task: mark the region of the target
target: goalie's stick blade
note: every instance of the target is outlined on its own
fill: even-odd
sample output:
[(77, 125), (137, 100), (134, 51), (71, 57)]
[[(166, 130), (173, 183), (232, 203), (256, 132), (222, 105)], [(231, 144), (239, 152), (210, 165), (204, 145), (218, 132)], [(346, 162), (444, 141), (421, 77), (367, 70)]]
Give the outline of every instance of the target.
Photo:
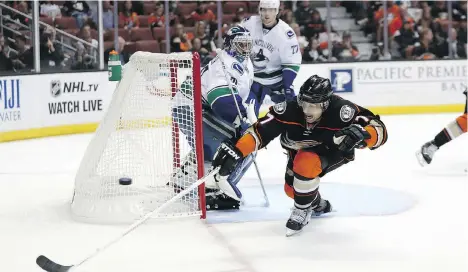
[(64, 266), (56, 263), (52, 261), (48, 258), (42, 255), (40, 255), (36, 260), (36, 264), (44, 270), (50, 272), (67, 272), (72, 270), (70, 269), (74, 266)]

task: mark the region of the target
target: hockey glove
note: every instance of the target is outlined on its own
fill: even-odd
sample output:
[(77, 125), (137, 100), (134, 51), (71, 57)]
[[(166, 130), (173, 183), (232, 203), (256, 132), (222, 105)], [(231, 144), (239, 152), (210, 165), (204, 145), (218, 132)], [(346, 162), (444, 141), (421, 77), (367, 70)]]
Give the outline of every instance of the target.
[(284, 90), (285, 100), (288, 101), (292, 101), (295, 97), (296, 96), (294, 90), (295, 89), (289, 88), (285, 88)]
[(342, 129), (335, 134), (333, 138), (334, 143), (335, 143), (340, 151), (349, 151), (355, 148), (361, 148), (367, 146), (364, 140), (372, 138), (371, 136), (362, 126), (355, 124), (354, 124)]
[(241, 121), (238, 116), (234, 121), (234, 123), (233, 123), (236, 130), (236, 135), (241, 135), (252, 125), (247, 117), (243, 117)]
[(241, 162), (243, 158), (243, 154), (229, 141), (224, 141), (217, 150), (215, 154), (213, 159), (212, 166), (214, 168), (221, 167), (217, 175), (216, 173), (215, 180), (218, 186), (225, 194), (234, 199), (239, 201), (242, 197), (241, 193), (235, 184), (231, 183), (228, 179), (229, 175), (234, 171), (237, 165)]
[(234, 144), (229, 141), (224, 141), (218, 148), (213, 158), (212, 167), (216, 168), (220, 165), (219, 175), (224, 176), (228, 176), (235, 168), (238, 163), (243, 159), (243, 155), (240, 151)]

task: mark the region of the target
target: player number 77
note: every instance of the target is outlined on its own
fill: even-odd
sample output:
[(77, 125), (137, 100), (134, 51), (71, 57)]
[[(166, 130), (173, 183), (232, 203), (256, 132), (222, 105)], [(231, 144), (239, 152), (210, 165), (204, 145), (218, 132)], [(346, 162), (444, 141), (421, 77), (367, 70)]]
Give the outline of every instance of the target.
[(294, 54), (298, 53), (299, 49), (299, 46), (297, 45), (293, 45), (292, 47), (291, 45), (292, 53), (293, 54)]

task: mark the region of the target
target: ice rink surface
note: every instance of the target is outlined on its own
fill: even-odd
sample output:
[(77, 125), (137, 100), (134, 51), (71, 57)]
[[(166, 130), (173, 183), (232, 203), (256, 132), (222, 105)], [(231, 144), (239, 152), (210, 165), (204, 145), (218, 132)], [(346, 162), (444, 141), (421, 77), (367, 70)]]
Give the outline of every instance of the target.
[[(463, 135), (438, 151), (432, 165), (424, 169), (418, 166), (414, 152), (457, 116), (457, 114), (382, 116), (389, 132), (388, 144), (375, 151), (357, 150), (356, 160), (322, 178), (323, 197), (329, 199), (337, 211), (329, 216), (312, 220), (300, 235), (286, 238), (284, 226), (292, 203), (280, 192), (282, 188), (286, 158), (277, 141), (271, 143), (268, 149), (260, 152), (257, 159), (269, 191), (271, 206), (257, 212), (247, 213), (255, 208), (232, 214), (214, 214), (206, 222), (194, 219), (147, 223), (85, 265), (79, 271), (117, 271), (245, 272), (301, 271), (342, 272), (383, 272), (430, 271), (459, 272), (468, 271), (468, 177), (465, 171), (468, 166), (468, 135)], [(74, 135), (0, 144), (0, 247), (1, 271), (16, 272), (41, 271), (35, 264), (36, 256), (43, 254), (63, 264), (75, 263), (120, 233), (126, 226), (103, 226), (78, 223), (71, 219), (69, 211), (75, 173), (89, 141), (93, 135)], [(251, 168), (242, 184), (247, 203), (262, 202), (261, 191), (255, 178), (255, 172)]]

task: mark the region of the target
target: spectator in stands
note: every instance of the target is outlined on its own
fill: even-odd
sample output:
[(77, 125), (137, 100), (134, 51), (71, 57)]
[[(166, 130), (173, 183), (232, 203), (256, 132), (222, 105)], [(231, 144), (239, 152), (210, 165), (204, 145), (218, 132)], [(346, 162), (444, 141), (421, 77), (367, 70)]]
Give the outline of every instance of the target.
[(458, 40), (459, 42), (466, 45), (467, 43), (467, 17), (466, 15), (462, 15), (461, 17), (460, 15), (459, 21)]
[(304, 26), (304, 30), (303, 32), (305, 36), (309, 39), (312, 37), (318, 37), (320, 33), (326, 32), (326, 22), (322, 19), (320, 14), (317, 10), (313, 10), (311, 20)]
[(460, 21), (462, 16), (465, 16), (465, 21), (466, 21), (468, 1), (464, 0), (465, 1), (458, 1), (458, 5), (457, 3), (454, 8), (453, 13), (454, 20), (459, 21)]
[(187, 21), (187, 19), (191, 19), (195, 21), (195, 22), (199, 21), (203, 21), (207, 24), (210, 31), (210, 35), (213, 35), (217, 27), (217, 23), (215, 14), (212, 10), (207, 8), (207, 3), (205, 2), (199, 1), (201, 2), (197, 2), (198, 6), (196, 10), (194, 11), (189, 15), (184, 17)]
[(239, 7), (236, 12), (236, 16), (234, 17), (233, 21), (237, 22), (241, 22), (246, 18), (246, 14), (244, 9), (243, 7)]
[(420, 35), (422, 31), (427, 28), (431, 29), (433, 32), (436, 31), (437, 26), (435, 24), (431, 15), (431, 9), (427, 4), (425, 5), (424, 5), (422, 9), (423, 9), (422, 16), (418, 22), (417, 21), (416, 29), (419, 33)]
[[(142, 1), (132, 0), (132, 8), (133, 12), (134, 12), (138, 15), (143, 15), (145, 14), (144, 9), (144, 2), (146, 1)], [(157, 1), (154, 2), (158, 3)]]
[[(10, 28), (14, 30), (12, 31), (8, 29), (3, 29), (3, 35), (8, 38), (14, 39), (16, 31), (24, 31), (30, 29), (30, 24), (33, 22), (27, 17), (15, 12), (12, 12), (5, 14), (5, 18), (2, 22)], [(30, 11), (28, 4), (24, 1), (20, 1), (16, 3), (9, 3), (12, 7), (25, 14), (31, 15)], [(16, 45), (12, 44), (12, 48), (16, 49)], [(13, 22), (10, 21), (15, 21)]]
[[(222, 48), (223, 44), (223, 39), (218, 39), (219, 36), (218, 33), (219, 30), (217, 28), (214, 32), (213, 37), (213, 39), (217, 48)], [(223, 23), (221, 29), (221, 36), (224, 37), (224, 36), (227, 32), (232, 26), (229, 25), (229, 24)]]
[(98, 47), (98, 41), (92, 38), (91, 33), (91, 29), (89, 25), (86, 25), (82, 27), (78, 36), (86, 42), (86, 44), (79, 42), (76, 43), (77, 51), (72, 62), (72, 69), (76, 70), (89, 69), (93, 69), (97, 67), (98, 53), (97, 49)]
[(419, 36), (418, 32), (414, 31), (413, 26), (411, 21), (407, 20), (405, 20), (402, 28), (395, 33), (394, 38), (395, 42), (399, 45), (399, 49), (398, 49), (402, 57), (403, 56), (405, 55), (405, 51), (407, 47), (414, 44), (419, 40)]
[(80, 30), (87, 21), (90, 14), (90, 9), (88, 3), (85, 1), (66, 1), (63, 5), (63, 13), (67, 16), (71, 16), (75, 18), (76, 20), (77, 25)]
[(300, 27), (297, 23), (293, 23), (289, 26), (292, 28), (296, 35), (300, 47), (301, 55), (304, 51), (304, 48), (307, 47), (308, 43), (307, 38), (301, 34)]
[(319, 41), (315, 38), (310, 38), (308, 45), (304, 50), (304, 52), (302, 56), (302, 60), (305, 62), (323, 62), (327, 61), (327, 57), (324, 55), (322, 50), (320, 47)]
[(206, 25), (204, 21), (200, 21), (195, 24), (195, 30), (194, 37), (199, 39), (201, 43), (201, 47), (207, 50), (207, 54), (215, 52), (216, 48), (216, 47), (213, 41), (213, 38), (208, 35), (206, 29)]
[(342, 37), (342, 41), (338, 43), (334, 43), (332, 49), (332, 56), (339, 60), (354, 61), (359, 59), (359, 51), (356, 46), (352, 43), (351, 36), (350, 32), (345, 31)]
[(192, 42), (193, 47), (192, 47), (191, 51), (193, 52), (197, 52), (199, 53), (201, 58), (201, 62), (202, 66), (207, 64), (212, 58), (210, 55), (210, 53), (206, 48), (202, 47), (202, 43), (200, 39), (198, 38), (194, 38)]
[(138, 28), (139, 26), (139, 21), (138, 14), (133, 10), (132, 5), (132, 1), (128, 0), (124, 2), (123, 11), (119, 13), (119, 25), (123, 25), (123, 28), (127, 30), (131, 30), (133, 28)]
[(11, 54), (12, 56), (12, 51), (9, 47), (8, 45), (8, 41), (3, 37), (5, 36), (0, 35), (0, 72), (5, 71), (11, 71), (13, 68), (12, 63), (10, 57)]
[(452, 58), (458, 59), (459, 58), (465, 58), (467, 57), (464, 44), (459, 42), (457, 38), (457, 32), (455, 28), (452, 28), (450, 32), (450, 33), (449, 37), (444, 40), (439, 46), (439, 48), (437, 52), (439, 53), (438, 57), (441, 58), (448, 58), (450, 54), (449, 51), (449, 47), (452, 47)]
[(191, 33), (186, 33), (182, 24), (177, 24), (179, 25), (176, 25), (175, 35), (171, 37), (171, 52), (184, 52), (188, 51), (192, 49), (192, 45), (191, 41), (193, 38), (193, 34)]
[(370, 1), (367, 6), (366, 8), (367, 18), (358, 21), (358, 25), (360, 25), (361, 26), (363, 31), (366, 36), (371, 35), (372, 40), (376, 43), (376, 33), (378, 25), (378, 21), (376, 21), (375, 17), (375, 13), (379, 10), (382, 5), (382, 1)]
[(445, 1), (435, 1), (431, 9), (431, 16), (434, 18), (441, 18), (446, 19), (448, 16), (448, 12), (447, 7)]
[(11, 59), (13, 67), (16, 70), (22, 70), (29, 71), (33, 69), (34, 67), (34, 57), (32, 47), (27, 46), (26, 44), (26, 40), (25, 36), (21, 35), (17, 35), (15, 38), (15, 41), (18, 53), (16, 57)]
[(61, 17), (61, 11), (59, 6), (51, 1), (40, 1), (40, 16), (51, 18), (53, 19)]
[(103, 1), (103, 15), (102, 13), (103, 19), (103, 27), (105, 31), (107, 31), (114, 28), (114, 16), (113, 7), (110, 2), (111, 1)]
[(126, 42), (123, 38), (119, 36), (118, 39), (118, 49), (116, 49), (113, 47), (106, 50), (105, 49), (104, 55), (104, 59), (106, 66), (108, 63), (109, 59), (109, 55), (111, 51), (115, 50), (119, 55), (122, 66), (123, 65), (129, 62), (130, 54), (124, 51), (124, 50)]
[(421, 33), (419, 41), (412, 46), (408, 46), (406, 50), (406, 57), (409, 59), (422, 59), (426, 60), (431, 59), (436, 59), (436, 56), (441, 54), (437, 50), (437, 45), (433, 41), (433, 34), (431, 29), (424, 29)]
[[(399, 6), (392, 1), (387, 1), (387, 18), (392, 18), (388, 20), (388, 31), (389, 37), (394, 36), (395, 32), (400, 29), (403, 25), (403, 20), (401, 16), (401, 11)], [(382, 5), (375, 14), (375, 22), (378, 22), (377, 32), (376, 37), (378, 42), (383, 41), (384, 13), (384, 8)]]
[(64, 60), (64, 56), (60, 46), (54, 40), (52, 29), (48, 28), (41, 33), (40, 42), (40, 64), (41, 68), (60, 68), (62, 65), (62, 61)]
[[(11, 19), (26, 26), (28, 26), (32, 23), (30, 19), (18, 13), (14, 13)], [(27, 3), (24, 1), (20, 1), (22, 2), (19, 2), (16, 8), (16, 9), (22, 13), (29, 15), (31, 15), (30, 10)]]
[(164, 10), (164, 6), (159, 4), (158, 6), (157, 4), (156, 11), (153, 13), (151, 13), (148, 19), (148, 24), (151, 28), (156, 27), (164, 27), (165, 25)]
[(296, 23), (300, 26), (302, 33), (304, 30), (305, 26), (309, 24), (311, 20), (312, 16), (313, 9), (310, 6), (310, 2), (308, 1), (298, 1), (297, 4), (297, 8), (294, 14), (295, 16)]
[(287, 9), (283, 11), (281, 16), (280, 17), (283, 21), (289, 25), (289, 24), (293, 23), (294, 20), (293, 13), (291, 10)]

